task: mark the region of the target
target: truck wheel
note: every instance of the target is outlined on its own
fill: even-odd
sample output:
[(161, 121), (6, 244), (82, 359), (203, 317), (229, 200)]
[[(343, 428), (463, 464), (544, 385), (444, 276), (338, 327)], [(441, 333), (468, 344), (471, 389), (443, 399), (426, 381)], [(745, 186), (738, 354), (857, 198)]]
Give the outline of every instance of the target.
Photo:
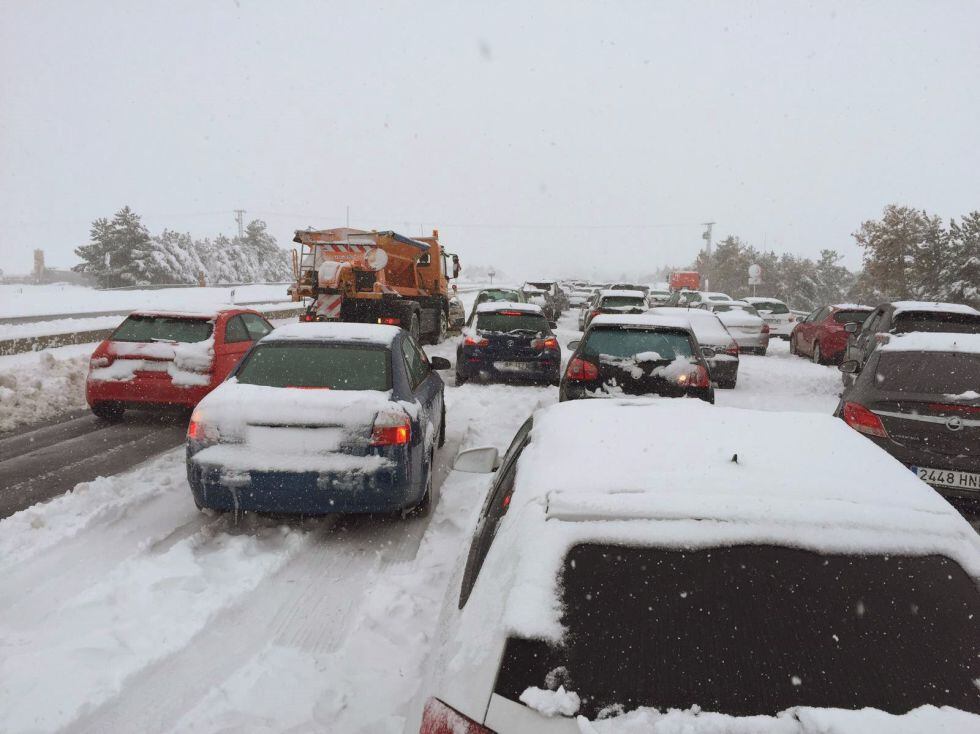
[(447, 336), (449, 327), (448, 324), (448, 320), (445, 311), (440, 309), (438, 321), (437, 330), (433, 335), (430, 341), (431, 344), (438, 344), (445, 340)]

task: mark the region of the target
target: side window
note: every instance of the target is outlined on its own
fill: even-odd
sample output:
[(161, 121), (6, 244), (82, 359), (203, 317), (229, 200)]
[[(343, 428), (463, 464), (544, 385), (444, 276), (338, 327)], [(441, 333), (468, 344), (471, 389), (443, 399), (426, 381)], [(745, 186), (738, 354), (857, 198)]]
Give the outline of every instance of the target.
[(246, 341), (250, 341), (249, 334), (241, 315), (238, 315), (227, 321), (225, 328), (225, 343), (233, 343)]
[(257, 341), (272, 331), (273, 327), (263, 318), (255, 314), (247, 313), (240, 316), (244, 323), (250, 340)]
[(529, 436), (533, 423), (530, 417), (516, 434), (504, 457), (496, 478), (489, 491), (477, 525), (468, 555), (460, 592), (459, 609), (464, 606), (470, 594), (491, 546), (500, 522), (508, 509), (516, 475), (517, 460), (529, 442)]
[(423, 351), (418, 346), (410, 336), (406, 336), (402, 341), (402, 348), (406, 362), (411, 386), (413, 390), (428, 376), (429, 372), (428, 361)]

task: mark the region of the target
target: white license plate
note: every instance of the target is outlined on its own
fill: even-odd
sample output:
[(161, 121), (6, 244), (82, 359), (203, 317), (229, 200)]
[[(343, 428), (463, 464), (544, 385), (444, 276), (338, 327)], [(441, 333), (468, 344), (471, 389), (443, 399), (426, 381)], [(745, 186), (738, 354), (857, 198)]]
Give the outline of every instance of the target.
[(508, 362), (494, 362), (495, 369), (503, 371), (525, 371), (532, 367), (532, 363), (520, 362)]
[(954, 470), (947, 470), (924, 467), (912, 467), (918, 477), (928, 484), (953, 488), (971, 489), (980, 491), (980, 473), (973, 473)]

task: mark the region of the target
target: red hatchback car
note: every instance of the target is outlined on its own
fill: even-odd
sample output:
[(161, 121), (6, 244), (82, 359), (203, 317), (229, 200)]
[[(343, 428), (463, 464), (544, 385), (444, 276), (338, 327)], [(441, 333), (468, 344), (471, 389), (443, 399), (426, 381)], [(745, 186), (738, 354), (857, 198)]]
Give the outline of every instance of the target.
[(818, 308), (797, 324), (790, 336), (790, 353), (808, 357), (816, 364), (839, 364), (843, 358), (848, 342), (848, 334), (843, 327), (850, 322), (863, 322), (869, 313), (875, 309), (871, 307), (857, 304), (836, 304)]
[(87, 402), (95, 415), (110, 420), (119, 420), (126, 408), (149, 408), (169, 406), (193, 407), (209, 392), (221, 383), (253, 343), (273, 330), (272, 325), (258, 312), (247, 309), (231, 308), (208, 313), (190, 313), (155, 311), (140, 311), (130, 314), (110, 336), (98, 346), (91, 358), (86, 387)]

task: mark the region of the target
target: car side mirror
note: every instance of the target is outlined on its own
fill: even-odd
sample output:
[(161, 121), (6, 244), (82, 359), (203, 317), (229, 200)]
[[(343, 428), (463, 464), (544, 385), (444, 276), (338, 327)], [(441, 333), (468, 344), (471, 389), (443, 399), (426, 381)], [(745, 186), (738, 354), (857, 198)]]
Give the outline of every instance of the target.
[(860, 363), (856, 360), (846, 360), (841, 364), (839, 368), (841, 372), (849, 374), (857, 374), (860, 370)]
[(844, 327), (845, 332), (855, 334), (859, 331), (860, 325), (856, 322), (847, 322)]
[(430, 357), (430, 367), (434, 370), (446, 370), (453, 368), (451, 363), (447, 358), (436, 356)]
[(557, 327), (557, 321), (549, 321), (549, 328), (554, 329), (558, 328)]
[(573, 340), (567, 344), (567, 348), (574, 351), (578, 348), (581, 342), (581, 340)]
[(702, 347), (701, 352), (702, 356), (709, 359), (715, 357), (717, 353), (716, 350), (710, 347)]
[(501, 462), (498, 450), (494, 447), (478, 447), (460, 451), (455, 458), (453, 464), (453, 470), (465, 472), (483, 474), (495, 472)]

